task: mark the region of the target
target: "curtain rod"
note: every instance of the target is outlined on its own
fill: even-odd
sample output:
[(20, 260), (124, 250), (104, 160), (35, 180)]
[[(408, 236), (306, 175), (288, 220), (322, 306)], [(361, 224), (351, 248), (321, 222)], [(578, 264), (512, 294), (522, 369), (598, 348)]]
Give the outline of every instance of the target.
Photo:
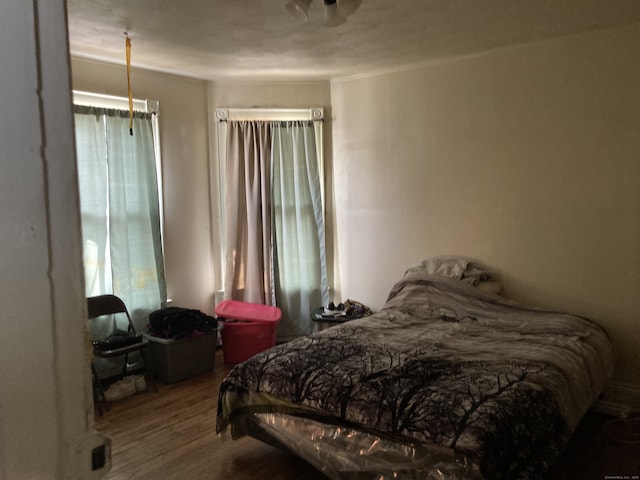
[[(253, 121), (276, 122), (319, 122), (323, 123), (325, 119), (310, 120), (312, 119), (292, 119), (288, 120), (280, 119), (266, 119), (254, 118), (256, 119), (251, 119), (235, 120), (236, 121)], [(218, 122), (225, 123), (229, 122), (234, 120), (228, 119), (218, 119)]]
[(324, 121), (324, 109), (321, 107), (299, 108), (234, 108), (223, 107), (215, 109), (215, 118), (220, 122), (225, 122), (231, 120), (251, 120), (274, 121)]

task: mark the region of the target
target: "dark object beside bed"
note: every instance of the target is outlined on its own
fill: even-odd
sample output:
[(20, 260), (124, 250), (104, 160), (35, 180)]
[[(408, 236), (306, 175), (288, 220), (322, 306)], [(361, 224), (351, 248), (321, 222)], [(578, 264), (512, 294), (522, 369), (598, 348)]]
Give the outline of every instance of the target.
[(392, 289), (382, 311), (270, 349), (235, 367), (221, 385), (218, 406), (217, 431), (224, 432), (230, 424), (233, 438), (248, 434), (282, 445), (292, 450), (331, 478), (383, 479), (474, 478), (496, 479), (545, 478), (580, 419), (600, 393), (612, 372), (613, 350), (607, 334), (594, 322), (574, 315), (529, 308), (473, 287), (472, 282), (410, 271)]

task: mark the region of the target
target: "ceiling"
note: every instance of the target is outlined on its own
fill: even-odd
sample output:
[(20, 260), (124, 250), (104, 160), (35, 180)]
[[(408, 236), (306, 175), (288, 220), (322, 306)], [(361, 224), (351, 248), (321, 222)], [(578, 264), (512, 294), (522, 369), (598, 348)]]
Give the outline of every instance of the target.
[(132, 66), (208, 80), (326, 80), (380, 72), (545, 39), (640, 22), (640, 0), (363, 0), (359, 9), (342, 25), (327, 28), (323, 23), (324, 7), (322, 0), (314, 0), (309, 9), (309, 22), (303, 23), (289, 14), (285, 7), (285, 0), (67, 0), (70, 49), (71, 55), (119, 64), (125, 64), (125, 31), (132, 41)]

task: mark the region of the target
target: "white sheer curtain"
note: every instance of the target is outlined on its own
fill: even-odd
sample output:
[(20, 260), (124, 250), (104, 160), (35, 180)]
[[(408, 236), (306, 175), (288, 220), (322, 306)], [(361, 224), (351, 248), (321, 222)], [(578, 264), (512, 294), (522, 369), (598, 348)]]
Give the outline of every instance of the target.
[(274, 122), (272, 128), (272, 148), (271, 152), (272, 174), (274, 242), (275, 284), (278, 304), (288, 321), (282, 323), (279, 333), (283, 339), (311, 333), (311, 316), (313, 309), (328, 302), (328, 287), (326, 263), (324, 220), (318, 163), (315, 131), (312, 122), (290, 122)]
[(229, 121), (227, 125), (225, 179), (225, 297), (257, 303), (277, 304), (283, 311), (277, 337), (284, 339), (312, 333), (311, 311), (328, 302), (328, 293), (320, 171), (315, 129), (312, 122)]
[(110, 293), (120, 296), (128, 306), (137, 329), (141, 330), (146, 326), (148, 313), (166, 303), (166, 290), (160, 226), (160, 213), (151, 114), (136, 112), (133, 127), (134, 135), (129, 134), (129, 113), (124, 111), (74, 105), (82, 228), (84, 245), (86, 292), (87, 296)]

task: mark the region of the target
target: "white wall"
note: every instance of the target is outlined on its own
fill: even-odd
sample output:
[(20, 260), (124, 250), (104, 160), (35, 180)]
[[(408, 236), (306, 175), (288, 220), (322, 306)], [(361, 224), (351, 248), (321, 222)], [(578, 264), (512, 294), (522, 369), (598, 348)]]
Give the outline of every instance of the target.
[[(215, 290), (212, 254), (212, 234), (210, 220), (209, 183), (208, 167), (209, 155), (208, 146), (207, 83), (203, 81), (132, 68), (131, 78), (133, 97), (159, 100), (160, 107), (159, 125), (160, 131), (164, 196), (164, 228), (165, 264), (168, 296), (173, 299), (174, 305), (198, 309), (213, 314), (213, 295)], [(127, 97), (126, 67), (75, 58), (72, 61), (72, 82), (75, 90)], [(135, 58), (135, 42), (132, 43), (132, 57)]]
[(639, 25), (497, 51), (474, 58), (461, 59), (383, 75), (333, 82), (334, 148), (336, 259), (342, 286), (341, 297), (357, 299), (379, 309), (391, 287), (408, 266), (426, 257), (443, 254), (460, 254), (475, 258), (497, 271), (503, 282), (505, 295), (525, 303), (566, 310), (594, 318), (609, 331), (617, 347), (617, 380), (640, 385), (640, 321), (640, 90), (640, 65), (638, 61)]
[(70, 92), (64, 0), (42, 0), (26, 2), (16, 0), (0, 2), (0, 62), (3, 66), (0, 82), (0, 136), (2, 172), (0, 176), (0, 298), (2, 334), (0, 340), (0, 479), (99, 478), (109, 465), (97, 472), (91, 471), (91, 448), (103, 445), (104, 439), (92, 431), (93, 417), (82, 259), (78, 196)]

